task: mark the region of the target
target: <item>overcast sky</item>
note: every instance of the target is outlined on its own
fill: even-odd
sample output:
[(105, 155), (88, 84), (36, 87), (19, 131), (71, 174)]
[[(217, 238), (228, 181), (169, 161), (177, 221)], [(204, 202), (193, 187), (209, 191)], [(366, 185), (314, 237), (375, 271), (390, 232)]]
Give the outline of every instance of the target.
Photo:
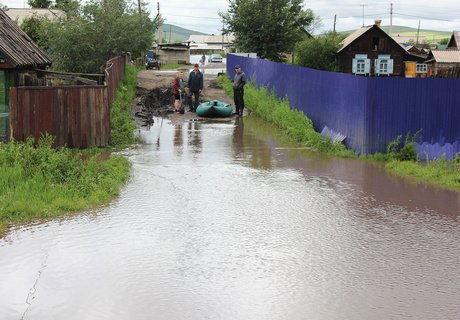
[[(374, 19), (382, 19), (382, 25), (390, 25), (390, 1), (346, 0), (329, 1), (325, 0), (304, 0), (305, 7), (311, 8), (322, 20), (322, 28), (316, 32), (332, 30), (335, 13), (337, 17), (336, 30), (341, 31), (355, 29), (361, 27), (363, 23), (363, 8), (364, 10), (364, 25), (373, 24)], [(437, 1), (419, 0), (394, 0), (393, 5), (393, 25), (402, 25), (417, 28), (419, 21), (421, 29), (433, 29), (441, 31), (460, 31), (460, 0), (441, 0)], [(160, 12), (167, 23), (173, 24), (185, 28), (211, 34), (220, 34), (222, 25), (218, 12), (228, 10), (228, 0), (160, 0)], [(21, 8), (27, 5), (27, 0), (0, 0), (0, 2), (12, 8)], [(154, 16), (157, 10), (157, 1), (148, 0), (148, 7)]]

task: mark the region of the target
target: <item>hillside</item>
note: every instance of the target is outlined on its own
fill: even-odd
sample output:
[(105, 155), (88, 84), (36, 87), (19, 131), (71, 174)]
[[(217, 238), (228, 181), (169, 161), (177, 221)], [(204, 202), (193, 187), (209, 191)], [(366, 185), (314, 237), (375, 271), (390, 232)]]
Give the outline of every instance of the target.
[[(437, 30), (420, 29), (419, 36), (425, 37), (430, 41), (436, 42), (442, 39), (450, 38), (452, 32), (436, 31)], [(392, 30), (393, 36), (417, 36), (417, 28), (406, 27), (406, 26), (393, 25)], [(389, 26), (380, 26), (386, 33), (389, 33)], [(356, 30), (349, 30), (341, 32), (340, 33), (348, 35)]]
[(190, 35), (205, 35), (205, 33), (200, 32), (187, 29), (179, 27), (179, 26), (168, 24), (163, 24), (162, 29), (163, 34), (162, 37), (166, 38), (167, 43), (168, 42), (179, 42), (184, 41), (188, 39)]

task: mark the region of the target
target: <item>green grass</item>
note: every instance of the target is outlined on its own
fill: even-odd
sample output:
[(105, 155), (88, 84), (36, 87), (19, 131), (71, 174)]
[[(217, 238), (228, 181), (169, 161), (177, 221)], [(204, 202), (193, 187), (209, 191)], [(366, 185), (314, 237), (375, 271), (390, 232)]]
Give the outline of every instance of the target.
[(73, 150), (66, 148), (56, 149), (52, 148), (53, 140), (52, 136), (43, 136), (35, 147), (31, 138), (26, 143), (13, 142), (6, 144), (0, 144), (0, 231), (5, 231), (9, 225), (59, 217), (67, 213), (90, 208), (105, 203), (117, 195), (122, 185), (128, 180), (130, 166), (128, 160), (120, 156), (111, 155), (104, 149)]
[(168, 64), (163, 64), (160, 66), (162, 70), (167, 70), (176, 69), (182, 66), (186, 66), (182, 64), (178, 64), (170, 63)]
[(136, 140), (134, 133), (136, 126), (132, 116), (132, 106), (136, 93), (137, 78), (138, 69), (128, 63), (125, 70), (125, 75), (123, 81), (118, 87), (116, 97), (111, 106), (111, 118), (112, 130), (111, 134), (112, 140), (111, 142), (112, 146), (120, 148), (128, 146), (134, 143)]
[(460, 163), (459, 158), (452, 160), (432, 160), (426, 165), (422, 165), (418, 162), (400, 161), (391, 161), (385, 165), (388, 171), (398, 175), (409, 178), (417, 182), (430, 184), (458, 191), (460, 191)]
[[(278, 99), (274, 91), (270, 91), (266, 88), (262, 87), (258, 89), (252, 84), (245, 86), (245, 93), (244, 98), (246, 107), (263, 119), (274, 124), (288, 135), (292, 139), (311, 149), (343, 157), (353, 157), (357, 155), (340, 143), (332, 143), (331, 141), (323, 139), (321, 135), (314, 129), (312, 121), (306, 117), (304, 113), (300, 111), (291, 109), (287, 99)], [(221, 76), (219, 79), (219, 83), (229, 95), (233, 94), (232, 84), (228, 78)]]

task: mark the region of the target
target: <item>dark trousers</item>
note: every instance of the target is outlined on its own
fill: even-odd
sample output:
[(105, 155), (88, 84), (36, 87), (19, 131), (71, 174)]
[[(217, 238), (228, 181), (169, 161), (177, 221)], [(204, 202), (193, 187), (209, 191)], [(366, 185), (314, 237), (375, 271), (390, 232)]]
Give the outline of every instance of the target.
[[(190, 109), (196, 110), (199, 104), (199, 98), (200, 94), (199, 90), (191, 90), (190, 93), (189, 101), (189, 105)], [(193, 98), (194, 96), (194, 100)]]
[(244, 90), (242, 89), (234, 89), (234, 100), (236, 111), (239, 115), (241, 115), (243, 114), (244, 104)]

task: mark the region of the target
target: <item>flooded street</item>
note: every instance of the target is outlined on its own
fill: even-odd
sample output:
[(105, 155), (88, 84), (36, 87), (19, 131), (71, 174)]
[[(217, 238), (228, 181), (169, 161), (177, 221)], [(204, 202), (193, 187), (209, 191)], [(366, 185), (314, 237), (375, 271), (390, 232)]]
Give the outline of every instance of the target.
[(460, 194), (416, 185), (387, 174), (377, 165), (358, 160), (336, 159), (312, 152), (288, 141), (271, 126), (250, 116), (226, 121), (196, 121), (182, 122), (156, 118), (151, 130), (140, 130), (142, 144), (126, 153), (133, 164), (132, 179), (115, 201), (105, 208), (67, 219), (13, 230), (6, 238), (0, 239), (0, 320), (26, 319), (106, 320), (113, 319), (197, 320), (210, 319), (247, 320), (283, 320), (456, 319), (460, 319)]

